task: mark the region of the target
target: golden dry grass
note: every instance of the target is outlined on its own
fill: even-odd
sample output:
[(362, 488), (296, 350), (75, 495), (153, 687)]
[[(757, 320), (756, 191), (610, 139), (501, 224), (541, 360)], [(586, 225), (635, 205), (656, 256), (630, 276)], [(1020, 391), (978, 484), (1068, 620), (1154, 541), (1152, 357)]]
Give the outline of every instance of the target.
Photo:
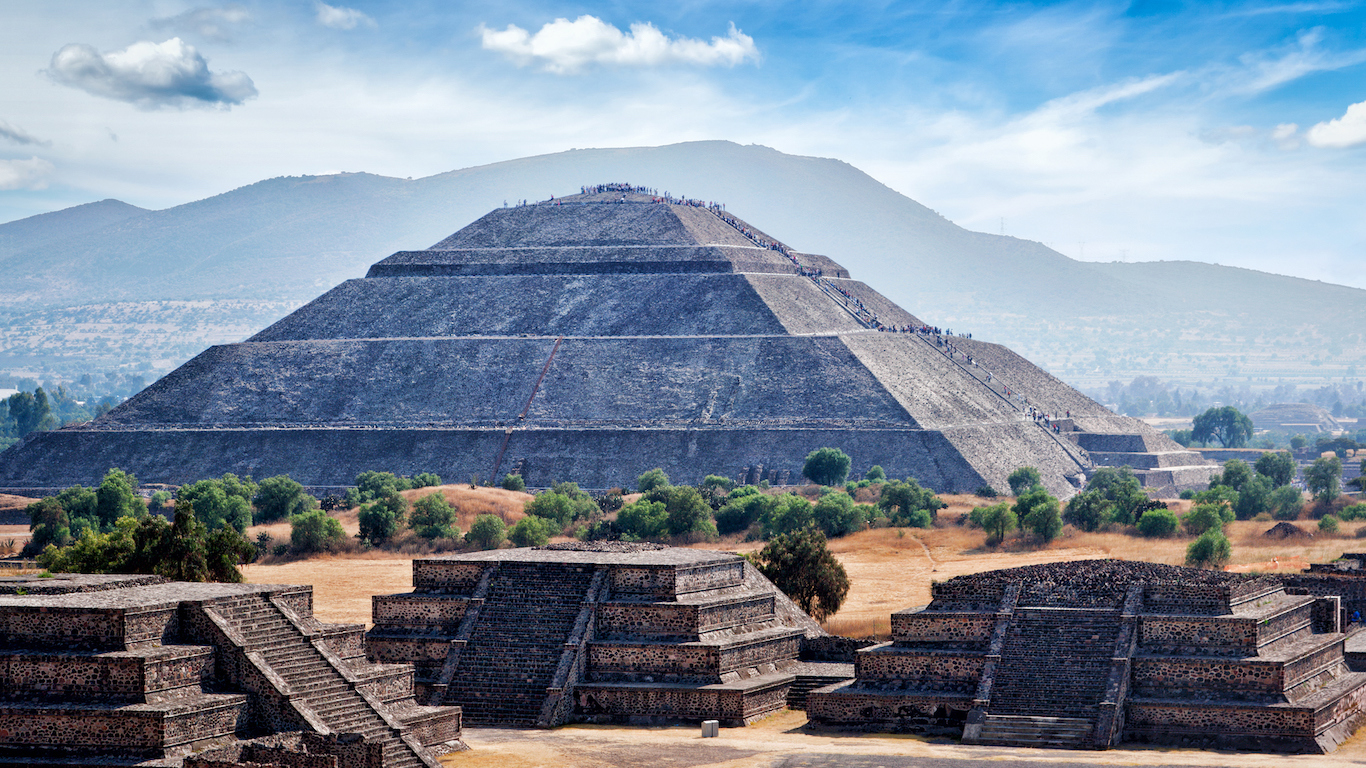
[(8, 512), (14, 510), (22, 510), (37, 499), (27, 497), (0, 493), (0, 513)]

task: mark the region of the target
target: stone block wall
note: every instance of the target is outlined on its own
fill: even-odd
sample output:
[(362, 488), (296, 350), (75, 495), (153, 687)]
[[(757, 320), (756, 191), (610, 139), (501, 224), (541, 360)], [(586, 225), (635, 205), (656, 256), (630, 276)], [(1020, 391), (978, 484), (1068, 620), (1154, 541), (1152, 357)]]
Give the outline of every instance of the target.
[(891, 615), (891, 629), (893, 641), (899, 645), (940, 645), (969, 648), (984, 647), (989, 642), (996, 623), (995, 615), (990, 613), (959, 611), (931, 611), (909, 612), (902, 611)]

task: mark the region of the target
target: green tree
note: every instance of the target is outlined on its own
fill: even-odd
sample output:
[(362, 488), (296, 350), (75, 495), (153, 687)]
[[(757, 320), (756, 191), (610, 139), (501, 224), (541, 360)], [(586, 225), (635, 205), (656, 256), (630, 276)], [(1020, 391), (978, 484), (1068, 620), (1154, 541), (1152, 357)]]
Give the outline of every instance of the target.
[(1086, 490), (1099, 493), (1107, 500), (1112, 502), (1111, 515), (1112, 521), (1121, 525), (1133, 525), (1150, 501), (1142, 489), (1141, 483), (1128, 466), (1118, 468), (1104, 467), (1097, 470), (1087, 482)]
[(1186, 554), (1186, 565), (1191, 567), (1212, 568), (1220, 568), (1229, 561), (1231, 554), (1231, 547), (1227, 538), (1220, 528), (1213, 528), (1204, 533), (1188, 546)]
[(24, 556), (32, 556), (42, 551), (48, 546), (65, 547), (71, 542), (70, 520), (66, 510), (56, 497), (46, 497), (28, 505), (25, 510), (30, 517), (30, 526), (31, 536), (23, 551)]
[(783, 494), (775, 498), (777, 502), (767, 509), (759, 521), (763, 539), (769, 540), (779, 535), (790, 533), (814, 526), (814, 516), (813, 505), (805, 498), (792, 494)]
[(663, 486), (646, 493), (643, 498), (650, 501), (664, 503), (667, 513), (667, 530), (670, 536), (681, 536), (693, 534), (707, 538), (714, 537), (716, 532), (711, 509), (697, 489), (690, 486)]
[(527, 489), (523, 477), (519, 474), (509, 473), (505, 475), (500, 484), (503, 489), (511, 491), (523, 492)]
[(442, 478), (434, 473), (425, 472), (414, 475), (409, 482), (410, 489), (417, 489), (430, 487), (434, 487), (442, 485)]
[(724, 503), (729, 493), (735, 488), (736, 482), (726, 477), (712, 474), (706, 476), (697, 488), (699, 492), (707, 503), (714, 509), (718, 508)]
[(296, 553), (307, 554), (329, 551), (346, 538), (345, 532), (340, 522), (319, 509), (313, 509), (290, 516), (291, 532), (291, 547)]
[(133, 474), (115, 468), (108, 470), (100, 485), (96, 490), (96, 513), (101, 529), (109, 530), (117, 519), (124, 516), (139, 516), (145, 513), (145, 507), (140, 496), (136, 493), (137, 481)]
[(1304, 502), (1302, 491), (1291, 485), (1286, 485), (1275, 489), (1271, 494), (1269, 506), (1272, 516), (1278, 520), (1294, 520), (1299, 518), (1303, 510)]
[(302, 512), (311, 507), (312, 497), (305, 493), (302, 485), (287, 475), (278, 475), (261, 481), (250, 501), (256, 510), (255, 523), (274, 522)]
[(1266, 453), (1257, 459), (1254, 468), (1257, 473), (1268, 478), (1275, 489), (1290, 484), (1294, 478), (1296, 471), (1294, 459), (1288, 452), (1281, 451)]
[(516, 523), (509, 533), (509, 538), (515, 547), (526, 547), (543, 546), (548, 543), (550, 537), (554, 531), (550, 522), (544, 519), (532, 516), (526, 516)]
[(1241, 520), (1249, 520), (1264, 512), (1270, 512), (1273, 489), (1272, 480), (1262, 474), (1257, 474), (1245, 483), (1233, 504), (1233, 508), (1237, 518)]
[(662, 540), (668, 533), (668, 513), (665, 503), (652, 501), (643, 498), (624, 506), (617, 514), (616, 524), (622, 533), (635, 540)]
[(1252, 467), (1242, 460), (1236, 459), (1225, 461), (1223, 474), (1211, 477), (1210, 486), (1219, 485), (1227, 487), (1236, 492), (1241, 492), (1244, 486), (1253, 478), (1254, 474)]
[(1162, 538), (1170, 536), (1176, 531), (1179, 522), (1177, 516), (1167, 508), (1145, 510), (1137, 522), (1137, 529), (1142, 536), (1149, 538)]
[(555, 488), (538, 494), (524, 504), (524, 510), (527, 514), (553, 521), (557, 531), (562, 530), (576, 520), (595, 516), (600, 509), (592, 498), (578, 489), (576, 483), (556, 484)]
[(386, 495), (370, 504), (362, 506), (358, 514), (359, 530), (358, 537), (375, 545), (382, 545), (392, 538), (403, 525), (408, 509), (408, 501), (400, 494), (395, 492)]
[(180, 488), (177, 493), (177, 500), (191, 502), (196, 513), (207, 528), (214, 529), (224, 525), (231, 526), (240, 533), (245, 531), (252, 521), (250, 495), (243, 495), (248, 489), (234, 476), (226, 474), (222, 480), (204, 479)]
[(369, 471), (359, 473), (355, 479), (357, 494), (357, 503), (366, 503), (382, 497), (390, 493), (399, 492), (410, 489), (410, 484), (406, 479), (398, 477), (391, 472)]
[(884, 469), (879, 465), (873, 465), (864, 476), (864, 479), (874, 483), (884, 482), (887, 478)]
[(668, 487), (670, 484), (670, 480), (667, 474), (660, 468), (655, 468), (644, 473), (638, 477), (637, 488), (639, 492), (644, 493), (663, 487)]
[(723, 535), (741, 532), (749, 528), (767, 514), (771, 515), (773, 509), (778, 505), (777, 497), (763, 494), (752, 486), (744, 486), (732, 492), (714, 518), (719, 533)]
[(813, 508), (814, 524), (829, 538), (837, 538), (864, 529), (866, 521), (850, 496), (844, 493), (829, 493), (818, 499)]
[(948, 506), (931, 491), (920, 486), (916, 480), (909, 478), (905, 481), (892, 481), (882, 484), (877, 506), (889, 519), (892, 525), (927, 528), (931, 526), (937, 515), (937, 511)]
[(802, 471), (803, 476), (818, 485), (831, 486), (843, 484), (848, 475), (851, 465), (851, 458), (840, 449), (829, 447), (825, 447), (813, 451), (806, 457)]
[(208, 581), (209, 573), (206, 545), (207, 532), (205, 526), (197, 518), (197, 511), (191, 501), (177, 500), (175, 517), (159, 548), (163, 559), (157, 568), (158, 574), (177, 581)]
[(1040, 485), (1036, 485), (1030, 490), (1019, 496), (1012, 510), (1017, 516), (1021, 525), (1030, 531), (1044, 543), (1052, 541), (1061, 533), (1062, 525), (1059, 502)]
[(22, 437), (34, 431), (50, 429), (55, 425), (47, 395), (40, 386), (32, 393), (20, 392), (8, 397), (6, 401), (10, 418), (14, 423), (15, 436)]
[(1087, 490), (1072, 497), (1068, 502), (1063, 512), (1062, 518), (1064, 522), (1071, 524), (1084, 531), (1092, 532), (1108, 524), (1113, 518), (1114, 503), (1097, 490)]
[(987, 544), (999, 544), (1013, 530), (1018, 526), (1018, 515), (1010, 509), (1010, 505), (1005, 502), (975, 509), (974, 512), (980, 511), (978, 519), (988, 534)]
[(440, 491), (434, 491), (413, 502), (409, 525), (419, 537), (430, 540), (441, 538), (454, 538), (460, 536), (460, 531), (455, 526), (456, 511)]
[(1018, 468), (1011, 473), (1007, 479), (1013, 496), (1019, 497), (1035, 486), (1041, 485), (1041, 475), (1038, 469), (1027, 466)]
[(1338, 518), (1330, 513), (1319, 520), (1318, 527), (1320, 533), (1330, 535), (1335, 535), (1339, 533), (1340, 527)]
[(848, 593), (849, 581), (846, 571), (829, 550), (825, 536), (818, 530), (808, 527), (775, 537), (757, 555), (755, 562), (757, 569), (804, 611), (819, 621), (823, 621), (838, 611)]
[(1305, 482), (1310, 493), (1318, 500), (1322, 502), (1333, 502), (1340, 494), (1340, 479), (1342, 471), (1341, 460), (1335, 456), (1331, 458), (1318, 458), (1305, 473)]
[(1197, 504), (1181, 518), (1181, 523), (1187, 534), (1194, 536), (1199, 536), (1210, 530), (1217, 529), (1222, 530), (1226, 522), (1222, 512), (1228, 508), (1217, 504)]
[(479, 549), (484, 550), (496, 549), (501, 546), (506, 536), (506, 526), (503, 520), (496, 515), (484, 514), (476, 517), (471, 526), (470, 530), (465, 536), (466, 543)]
[(169, 491), (163, 490), (157, 490), (152, 495), (148, 503), (148, 511), (159, 514), (173, 510), (173, 496)]
[(1210, 408), (1194, 418), (1192, 436), (1194, 441), (1202, 443), (1218, 440), (1223, 447), (1228, 448), (1244, 447), (1252, 436), (1253, 428), (1251, 420), (1244, 414), (1232, 406)]

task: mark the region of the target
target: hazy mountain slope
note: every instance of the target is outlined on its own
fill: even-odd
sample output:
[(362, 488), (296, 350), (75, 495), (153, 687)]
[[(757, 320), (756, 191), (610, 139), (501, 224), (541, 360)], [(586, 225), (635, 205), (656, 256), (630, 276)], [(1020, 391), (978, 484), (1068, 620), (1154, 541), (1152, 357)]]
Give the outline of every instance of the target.
[[(1127, 376), (1132, 371), (1204, 376), (1209, 364), (1176, 357), (1217, 353), (1220, 376), (1246, 364), (1246, 346), (1282, 344), (1286, 353), (1262, 375), (1282, 376), (1309, 353), (1340, 357), (1345, 365), (1366, 356), (1359, 334), (1344, 344), (1342, 329), (1366, 326), (1366, 291), (1246, 270), (1192, 262), (1105, 264), (1074, 261), (1036, 242), (967, 231), (844, 162), (725, 142), (697, 142), (660, 147), (571, 151), (504, 162), (409, 180), (359, 174), (271, 179), (186, 205), (149, 213), (112, 200), (0, 225), (0, 260), (8, 280), (0, 305), (11, 317), (58, 305), (177, 299), (249, 299), (290, 303), (310, 299), (396, 250), (428, 247), (496, 206), (578, 192), (580, 185), (622, 180), (696, 198), (723, 201), (732, 212), (800, 249), (830, 256), (926, 321), (1008, 344), (1070, 380)], [(11, 322), (12, 336), (33, 337)], [(0, 337), (0, 366), (5, 365), (5, 339)]]
[(145, 214), (150, 211), (113, 199), (107, 199), (62, 210), (34, 216), (0, 225), (0, 265), (5, 264), (10, 257), (28, 250), (52, 245), (65, 239), (79, 236)]

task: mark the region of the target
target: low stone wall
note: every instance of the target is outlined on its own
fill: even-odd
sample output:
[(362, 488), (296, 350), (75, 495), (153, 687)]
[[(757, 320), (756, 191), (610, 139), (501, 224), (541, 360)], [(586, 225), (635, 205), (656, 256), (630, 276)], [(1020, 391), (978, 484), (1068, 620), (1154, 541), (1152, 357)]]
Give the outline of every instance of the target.
[(388, 595), (377, 595), (372, 597), (372, 621), (377, 624), (458, 625), (465, 615), (469, 602), (468, 598), (418, 592)]
[(649, 678), (657, 680), (694, 682), (720, 682), (727, 673), (746, 668), (770, 666), (779, 661), (795, 658), (800, 650), (800, 634), (795, 632), (788, 636), (739, 641), (729, 646), (706, 645), (698, 643), (680, 644), (652, 642), (609, 641), (591, 643), (588, 650), (588, 662), (594, 680), (628, 681)]
[(622, 602), (601, 604), (597, 610), (597, 634), (600, 639), (626, 635), (656, 638), (676, 638), (697, 639), (699, 635), (715, 629), (722, 629), (771, 619), (774, 614), (774, 599), (771, 594), (730, 600), (713, 604), (659, 603), (644, 603)]
[(856, 678), (862, 681), (886, 681), (897, 686), (913, 686), (918, 689), (933, 690), (953, 690), (972, 693), (983, 675), (986, 656), (949, 653), (938, 653), (900, 649), (890, 645), (884, 645), (862, 650), (856, 657)]
[(716, 719), (728, 727), (745, 725), (784, 708), (792, 677), (786, 677), (760, 688), (717, 686), (695, 687), (672, 687), (665, 685), (650, 687), (623, 687), (585, 683), (577, 687), (573, 719), (583, 722), (612, 722), (645, 723)]
[(120, 650), (151, 647), (173, 640), (179, 631), (178, 604), (171, 604), (130, 610), (119, 608), (98, 609), (55, 606), (0, 606), (0, 644), (17, 646), (40, 647), (52, 645), (83, 650)]
[(118, 653), (80, 656), (50, 653), (7, 653), (0, 656), (0, 689), (10, 695), (68, 698), (117, 702), (141, 702), (152, 696), (191, 686), (197, 687), (214, 674), (214, 653), (211, 647), (189, 646), (169, 646), (153, 655), (138, 655)]
[(478, 583), (487, 564), (480, 562), (456, 562), (428, 559), (414, 559), (413, 564), (413, 579), (414, 589), (419, 592), (440, 592), (458, 594), (469, 594)]
[(861, 687), (856, 683), (843, 683), (816, 689), (808, 693), (805, 712), (811, 722), (818, 725), (852, 727), (861, 729), (960, 736), (969, 711), (973, 705), (972, 695), (943, 693), (921, 694), (912, 691), (884, 690)]
[(989, 641), (997, 619), (993, 613), (944, 611), (920, 611), (916, 612), (898, 612), (891, 615), (891, 629), (893, 641), (899, 644), (952, 644), (966, 647), (985, 646)]

